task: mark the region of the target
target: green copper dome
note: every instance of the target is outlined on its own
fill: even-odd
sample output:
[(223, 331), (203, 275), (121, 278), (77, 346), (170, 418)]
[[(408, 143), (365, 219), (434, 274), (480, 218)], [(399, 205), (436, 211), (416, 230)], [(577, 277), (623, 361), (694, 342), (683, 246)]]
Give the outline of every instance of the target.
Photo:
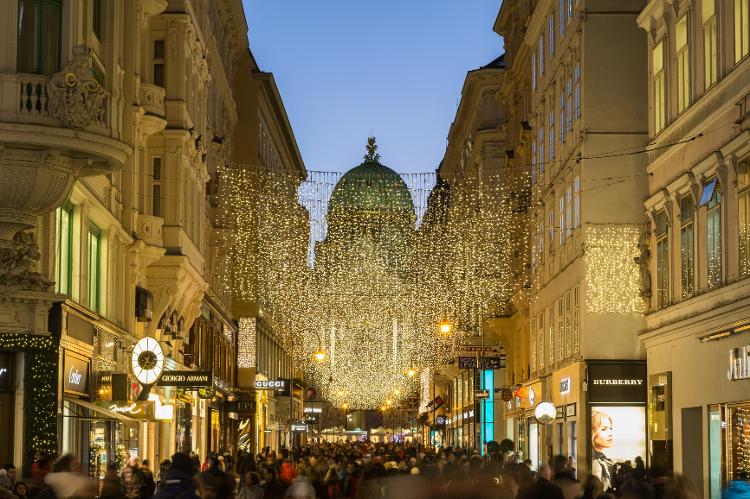
[(368, 160), (344, 174), (334, 188), (329, 206), (329, 213), (333, 216), (354, 216), (358, 213), (385, 214), (414, 214), (414, 205), (408, 188), (398, 173), (374, 160)]

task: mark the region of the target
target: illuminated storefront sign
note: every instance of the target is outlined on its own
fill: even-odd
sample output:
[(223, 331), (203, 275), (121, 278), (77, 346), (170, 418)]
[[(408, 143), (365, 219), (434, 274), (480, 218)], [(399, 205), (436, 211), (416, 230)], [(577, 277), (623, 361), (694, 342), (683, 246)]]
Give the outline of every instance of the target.
[(255, 380), (255, 389), (262, 390), (280, 390), (278, 391), (286, 390), (287, 386), (287, 379), (278, 379), (276, 380)]
[(146, 420), (156, 420), (156, 410), (155, 403), (150, 400), (147, 401), (137, 401), (133, 402), (125, 401), (97, 401), (96, 404), (113, 412), (124, 415), (133, 419)]
[(747, 345), (731, 349), (729, 352), (729, 368), (727, 373), (727, 377), (729, 381), (741, 380), (750, 378), (750, 345)]
[(171, 386), (185, 388), (203, 388), (213, 386), (213, 377), (211, 371), (164, 371), (157, 382), (157, 386)]
[(70, 392), (83, 395), (88, 395), (88, 375), (89, 365), (88, 360), (72, 355), (66, 351), (64, 359), (64, 375), (63, 380), (64, 390)]

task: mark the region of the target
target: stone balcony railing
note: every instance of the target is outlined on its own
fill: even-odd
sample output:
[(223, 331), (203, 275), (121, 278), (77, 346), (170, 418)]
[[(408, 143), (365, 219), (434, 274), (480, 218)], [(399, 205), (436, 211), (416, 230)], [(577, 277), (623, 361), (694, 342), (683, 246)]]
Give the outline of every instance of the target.
[(140, 85), (139, 94), (140, 102), (146, 113), (163, 118), (165, 117), (165, 98), (166, 92), (164, 88), (151, 84), (142, 83)]

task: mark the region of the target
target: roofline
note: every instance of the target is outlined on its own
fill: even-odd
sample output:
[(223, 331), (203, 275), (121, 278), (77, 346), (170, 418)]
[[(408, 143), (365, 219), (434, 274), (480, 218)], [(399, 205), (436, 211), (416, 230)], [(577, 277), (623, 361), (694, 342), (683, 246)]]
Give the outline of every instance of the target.
[(272, 103), (279, 118), (282, 126), (282, 130), (285, 134), (287, 140), (291, 146), (290, 151), (293, 157), (297, 162), (301, 170), (301, 176), (305, 179), (307, 171), (303, 160), (287, 113), (281, 96), (275, 81), (273, 73), (257, 70), (253, 72), (253, 76), (260, 80), (269, 91), (269, 95), (272, 99)]

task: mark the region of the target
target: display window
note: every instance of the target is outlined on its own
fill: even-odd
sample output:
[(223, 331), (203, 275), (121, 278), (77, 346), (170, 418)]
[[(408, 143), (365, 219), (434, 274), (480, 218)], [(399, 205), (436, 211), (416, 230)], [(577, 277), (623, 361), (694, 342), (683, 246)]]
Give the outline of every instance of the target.
[(590, 435), (592, 448), (591, 465), (592, 474), (601, 480), (605, 491), (614, 486), (613, 479), (617, 466), (629, 460), (633, 464), (637, 456), (646, 461), (646, 410), (645, 405), (620, 406), (612, 405), (592, 405), (590, 417), (591, 425), (591, 431)]
[(750, 475), (750, 401), (735, 403), (709, 406), (708, 411), (709, 462), (710, 499), (722, 497), (722, 488), (730, 482)]

